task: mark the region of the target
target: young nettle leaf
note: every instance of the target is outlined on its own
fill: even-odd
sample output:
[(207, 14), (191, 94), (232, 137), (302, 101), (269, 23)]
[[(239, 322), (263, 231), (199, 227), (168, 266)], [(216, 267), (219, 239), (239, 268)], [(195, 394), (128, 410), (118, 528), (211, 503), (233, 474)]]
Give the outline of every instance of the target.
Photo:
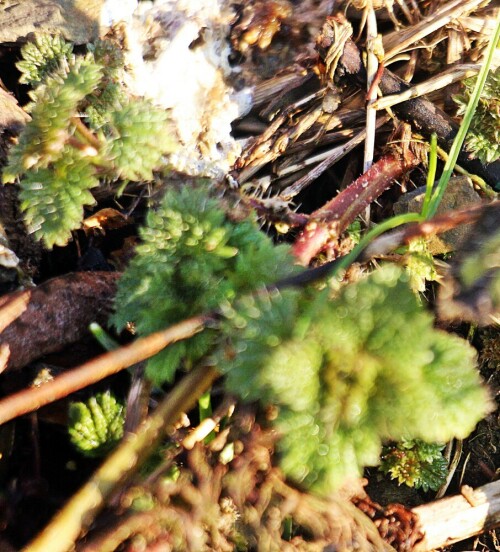
[(466, 437), (489, 409), (487, 393), (481, 386), (475, 363), (475, 351), (466, 341), (435, 329), (430, 315), (422, 309), (398, 267), (388, 266), (376, 271), (364, 280), (344, 287), (337, 298), (330, 300), (324, 295), (308, 301), (298, 292), (287, 292), (237, 303), (235, 315), (228, 320), (224, 333), (231, 336), (219, 353), (219, 366), (225, 371), (227, 389), (247, 400), (256, 400), (279, 407), (276, 425), (281, 434), (282, 467), (289, 476), (324, 494), (338, 487), (347, 476), (360, 476), (363, 466), (376, 465), (379, 461), (383, 441), (416, 438), (432, 442), (445, 442), (453, 437)]
[(163, 154), (175, 151), (176, 145), (172, 129), (168, 124), (168, 115), (166, 111), (155, 107), (143, 99), (121, 105), (116, 105), (109, 114), (108, 123), (104, 125), (103, 155), (112, 161), (116, 177), (136, 181), (153, 179), (153, 170), (160, 166)]
[(50, 168), (45, 168), (29, 171), (21, 182), (19, 197), (21, 201), (20, 207), (23, 212), (28, 229), (38, 239), (42, 239), (46, 247), (51, 248), (55, 245), (65, 245), (71, 232), (79, 227), (83, 216), (83, 207), (95, 203), (94, 198), (89, 190), (97, 186), (100, 182), (95, 175), (94, 169), (81, 155), (79, 151), (66, 146), (63, 150), (61, 157), (54, 162)]
[[(202, 183), (198, 187), (167, 191), (158, 208), (148, 212), (146, 226), (139, 232), (143, 242), (137, 247), (137, 253), (120, 281), (116, 298), (116, 312), (112, 320), (117, 328), (121, 329), (129, 322), (134, 322), (140, 335), (145, 335), (191, 316), (214, 309), (233, 300), (238, 295), (290, 274), (294, 269), (286, 246), (275, 247), (270, 239), (264, 235), (253, 221), (247, 220), (237, 224), (227, 220), (224, 212), (216, 199), (210, 197), (206, 184)], [(175, 343), (148, 361), (147, 374), (157, 384), (171, 380), (182, 362), (188, 366), (210, 352), (216, 340), (215, 331), (205, 331), (184, 342)]]
[(123, 436), (125, 409), (109, 391), (89, 398), (87, 402), (78, 402), (70, 404), (68, 430), (71, 441), (77, 450), (88, 457), (98, 457), (103, 456), (111, 450), (120, 440)]
[(63, 149), (68, 140), (74, 133), (74, 128), (70, 119), (77, 114), (77, 109), (80, 102), (97, 87), (102, 76), (102, 67), (88, 58), (79, 57), (49, 76), (37, 89), (36, 100), (31, 111), (32, 119), (27, 124), (20, 136), (19, 141), (9, 152), (9, 161), (3, 172), (3, 183), (13, 183), (17, 177), (21, 177), (29, 171), (45, 168), (62, 156)]
[(66, 243), (82, 222), (84, 206), (92, 204), (94, 200), (89, 190), (99, 185), (99, 177), (111, 180), (152, 180), (154, 169), (161, 167), (163, 156), (175, 150), (175, 143), (168, 125), (166, 112), (143, 100), (132, 100), (123, 86), (124, 57), (120, 49), (112, 43), (99, 40), (89, 47), (85, 56), (73, 56), (71, 46), (66, 44), (62, 38), (39, 34), (32, 45), (23, 47), (24, 60), (18, 63), (23, 74), (22, 81), (37, 87), (31, 94), (33, 102), (29, 107), (32, 118), (20, 135), (18, 143), (10, 150), (8, 163), (3, 172), (3, 183), (10, 183), (20, 179), (22, 207), (28, 227), (48, 248)]
[(120, 48), (110, 41), (102, 40), (96, 40), (96, 42), (87, 46), (88, 50), (94, 58), (95, 62), (103, 66), (103, 77), (98, 88), (95, 89), (90, 95), (86, 97), (82, 111), (84, 115), (84, 119), (92, 129), (97, 130), (101, 128), (109, 121), (110, 113), (120, 105), (125, 105), (128, 101), (127, 91), (123, 85), (124, 69), (125, 64), (124, 55)]
[(117, 105), (123, 105), (128, 102), (127, 94), (122, 84), (111, 80), (101, 82), (101, 86), (85, 99), (86, 106), (83, 112), (85, 122), (89, 125), (90, 128), (96, 131), (100, 130), (109, 120), (111, 111), (115, 110)]
[(24, 45), (21, 50), (22, 60), (15, 65), (21, 72), (20, 83), (29, 85), (34, 89), (50, 74), (54, 72), (59, 68), (63, 61), (68, 62), (72, 59), (73, 48), (72, 44), (68, 43), (59, 35), (51, 35), (43, 33), (35, 36), (34, 42), (29, 42)]

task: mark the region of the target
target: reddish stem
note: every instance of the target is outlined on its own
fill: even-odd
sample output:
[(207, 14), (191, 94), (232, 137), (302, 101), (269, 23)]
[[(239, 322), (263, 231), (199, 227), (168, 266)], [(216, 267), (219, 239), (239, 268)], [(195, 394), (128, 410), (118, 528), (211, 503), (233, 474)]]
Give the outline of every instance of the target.
[(334, 198), (309, 216), (309, 221), (294, 243), (292, 250), (295, 256), (301, 264), (306, 265), (333, 239), (337, 239), (366, 207), (390, 187), (394, 180), (418, 164), (418, 159), (407, 149), (404, 154), (387, 154), (381, 158), (367, 171)]

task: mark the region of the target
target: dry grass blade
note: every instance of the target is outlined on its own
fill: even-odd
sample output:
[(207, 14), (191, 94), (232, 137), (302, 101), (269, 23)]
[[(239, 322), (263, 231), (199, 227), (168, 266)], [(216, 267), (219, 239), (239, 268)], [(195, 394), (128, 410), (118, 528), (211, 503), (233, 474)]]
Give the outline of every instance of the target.
[(480, 64), (464, 64), (446, 70), (436, 76), (431, 78), (424, 82), (410, 88), (399, 94), (393, 94), (385, 96), (374, 101), (372, 107), (377, 110), (386, 109), (393, 106), (410, 99), (419, 97), (441, 89), (451, 84), (476, 75), (479, 72)]
[[(309, 164), (323, 160), (314, 168), (308, 173), (293, 184), (284, 189), (280, 194), (281, 198), (288, 200), (293, 198), (309, 185), (330, 167), (361, 143), (366, 138), (366, 130), (363, 130), (350, 140), (344, 144), (333, 149), (308, 159), (301, 163), (288, 168), (288, 172), (294, 172), (303, 168)], [(376, 123), (375, 128), (382, 126), (388, 119), (388, 117), (381, 117)]]
[(484, 0), (454, 0), (441, 6), (434, 12), (416, 24), (401, 30), (395, 31), (383, 37), (383, 45), (385, 53), (385, 57), (387, 61), (404, 51), (412, 49), (417, 42), (456, 19), (469, 13), (482, 4)]
[[(312, 108), (298, 120), (296, 125), (288, 129), (281, 133), (277, 133), (278, 129), (284, 124), (287, 118), (285, 115), (280, 115), (272, 124), (251, 150), (251, 154), (245, 162), (245, 168), (241, 171), (238, 179), (240, 183), (244, 183), (262, 167), (282, 155), (286, 148), (295, 141), (315, 124), (323, 113), (322, 107), (318, 106)], [(265, 137), (265, 141), (260, 140)]]

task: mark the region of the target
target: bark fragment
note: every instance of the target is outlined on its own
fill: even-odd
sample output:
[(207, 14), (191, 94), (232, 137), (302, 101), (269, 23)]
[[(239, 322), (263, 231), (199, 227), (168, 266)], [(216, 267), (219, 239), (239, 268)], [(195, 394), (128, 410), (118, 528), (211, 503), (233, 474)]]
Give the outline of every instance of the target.
[(19, 369), (43, 355), (60, 350), (65, 346), (82, 338), (88, 331), (88, 325), (93, 321), (102, 322), (107, 318), (116, 289), (116, 284), (120, 274), (111, 272), (83, 272), (69, 274), (54, 278), (35, 288), (12, 293), (0, 298), (0, 371)]

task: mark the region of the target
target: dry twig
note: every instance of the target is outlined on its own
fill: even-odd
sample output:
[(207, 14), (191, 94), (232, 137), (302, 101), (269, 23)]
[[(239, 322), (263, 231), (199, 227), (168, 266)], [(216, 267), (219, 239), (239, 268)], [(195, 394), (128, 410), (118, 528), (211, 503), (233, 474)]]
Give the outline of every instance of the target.
[(19, 416), (30, 412), (59, 399), (132, 365), (142, 361), (152, 356), (170, 344), (189, 337), (202, 330), (211, 317), (207, 316), (198, 316), (184, 321), (163, 330), (138, 339), (131, 344), (104, 354), (37, 387), (30, 388), (9, 396), (0, 401), (0, 425)]

